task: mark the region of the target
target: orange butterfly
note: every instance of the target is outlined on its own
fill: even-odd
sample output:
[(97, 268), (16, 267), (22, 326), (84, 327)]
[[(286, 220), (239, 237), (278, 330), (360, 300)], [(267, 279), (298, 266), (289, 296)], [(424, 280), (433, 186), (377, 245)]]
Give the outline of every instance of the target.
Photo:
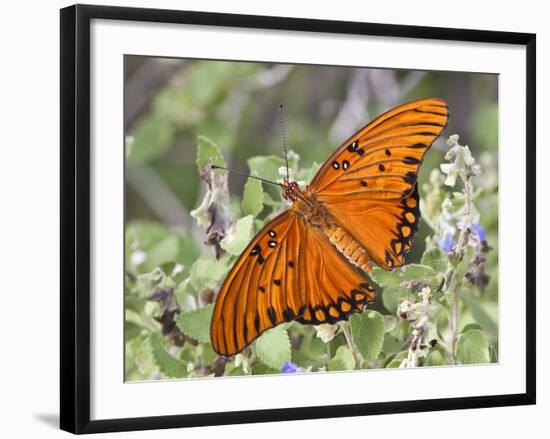
[(423, 99), (399, 106), (379, 116), (342, 144), (326, 161), (305, 190), (300, 189), (297, 183), (285, 179), (282, 184), (284, 198), (292, 202), (292, 206), (269, 223), (256, 235), (238, 259), (225, 280), (217, 297), (211, 325), (212, 348), (220, 355), (230, 356), (240, 352), (263, 332), (281, 323), (295, 320), (304, 324), (334, 323), (362, 310), (376, 298), (374, 289), (355, 268), (371, 271), (371, 261), (388, 271), (403, 264), (405, 255), (411, 248), (414, 235), (418, 229), (420, 215), (418, 192), (416, 186), (417, 173), (425, 153), (447, 124), (448, 110), (446, 102), (439, 99)]

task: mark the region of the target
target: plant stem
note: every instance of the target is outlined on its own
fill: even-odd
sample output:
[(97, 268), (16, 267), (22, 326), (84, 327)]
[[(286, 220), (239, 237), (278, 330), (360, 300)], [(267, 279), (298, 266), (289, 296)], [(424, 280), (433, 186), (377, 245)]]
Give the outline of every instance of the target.
[(452, 332), (451, 343), (451, 354), (455, 364), (458, 362), (456, 354), (456, 345), (458, 337), (460, 309), (460, 291), (463, 279), (459, 279), (457, 275), (458, 267), (462, 261), (464, 256), (464, 250), (467, 244), (471, 225), (472, 201), (472, 191), (470, 183), (470, 178), (468, 175), (464, 180), (465, 206), (465, 210), (463, 226), (458, 239), (454, 252), (454, 256), (452, 260), (452, 266), (449, 272), (448, 284), (451, 288), (446, 291), (453, 296), (453, 304), (451, 320), (451, 328)]
[(348, 346), (352, 352), (354, 357), (357, 368), (361, 369), (363, 366), (364, 360), (362, 356), (358, 350), (356, 345), (353, 339), (350, 329), (350, 325), (349, 321), (344, 323), (343, 328), (344, 335)]

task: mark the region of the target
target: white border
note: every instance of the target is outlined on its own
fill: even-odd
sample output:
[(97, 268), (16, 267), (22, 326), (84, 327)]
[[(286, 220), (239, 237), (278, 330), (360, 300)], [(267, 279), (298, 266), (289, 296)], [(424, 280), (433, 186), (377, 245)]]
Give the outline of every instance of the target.
[[(91, 244), (92, 254), (91, 317), (91, 419), (101, 419), (225, 411), (375, 402), (400, 400), (525, 393), (525, 267), (515, 262), (525, 260), (525, 150), (525, 51), (523, 47), (504, 45), (305, 33), (110, 21), (100, 21), (91, 24), (91, 168), (92, 216)], [(499, 73), (499, 167), (500, 185), (499, 223), (500, 307), (499, 336), (500, 364), (479, 366), (366, 371), (309, 375), (207, 379), (123, 384), (123, 178), (123, 57), (125, 53), (162, 56), (253, 60), (299, 63), (372, 66), (377, 67), (488, 72)]]

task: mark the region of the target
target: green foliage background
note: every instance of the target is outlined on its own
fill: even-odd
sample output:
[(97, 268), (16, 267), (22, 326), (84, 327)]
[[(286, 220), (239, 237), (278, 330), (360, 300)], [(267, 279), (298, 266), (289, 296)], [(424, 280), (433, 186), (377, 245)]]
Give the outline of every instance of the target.
[[(345, 370), (363, 368), (428, 366), (498, 361), (498, 231), (497, 140), (498, 124), (497, 79), (495, 75), (253, 63), (167, 59), (125, 56), (125, 110), (126, 156), (125, 205), (126, 224), (125, 345), (126, 380), (146, 380), (192, 377), (278, 373), (290, 365), (299, 371)], [(412, 251), (407, 258), (408, 268), (388, 273), (378, 269), (371, 276), (379, 291), (376, 303), (366, 311), (333, 328), (316, 328), (292, 322), (268, 331), (241, 354), (229, 359), (216, 356), (209, 343), (209, 328), (215, 294), (233, 262), (257, 230), (281, 207), (280, 191), (254, 180), (215, 172), (219, 185), (209, 192), (199, 174), (208, 163), (225, 164), (234, 169), (276, 180), (282, 165), (278, 104), (285, 105), (286, 135), (295, 179), (307, 183), (321, 164), (343, 140), (382, 111), (413, 99), (432, 96), (448, 100), (451, 116), (448, 127), (428, 153), (419, 176), (423, 220)], [(472, 180), (472, 200), (476, 208), (475, 223), (482, 225), (490, 251), (482, 252), (481, 241), (468, 238), (457, 255), (440, 248), (442, 217), (458, 218), (464, 210), (464, 185), (445, 186), (439, 169), (449, 148), (445, 138), (454, 133), (460, 134), (460, 143), (468, 145), (482, 172)], [(214, 203), (223, 211), (226, 224), (216, 224), (224, 233), (217, 247), (205, 244), (209, 224), (208, 207)], [(488, 283), (475, 285), (464, 276), (488, 276)], [(459, 245), (460, 226), (451, 238)], [(482, 265), (474, 263), (481, 254), (485, 259)], [(415, 336), (421, 342), (412, 353)], [(457, 328), (452, 328), (455, 313)]]

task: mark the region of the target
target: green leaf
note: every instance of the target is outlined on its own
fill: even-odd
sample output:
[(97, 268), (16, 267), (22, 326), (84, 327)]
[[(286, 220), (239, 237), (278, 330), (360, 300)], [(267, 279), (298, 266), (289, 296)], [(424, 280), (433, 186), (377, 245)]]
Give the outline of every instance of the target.
[(230, 232), (220, 243), (221, 247), (229, 253), (233, 255), (240, 255), (253, 237), (253, 215), (249, 215), (239, 219), (234, 225)]
[(149, 337), (145, 337), (139, 346), (136, 352), (134, 359), (136, 366), (138, 370), (144, 377), (149, 378), (152, 373), (157, 369), (157, 365), (155, 359), (153, 355), (152, 348)]
[(483, 330), (483, 329), (480, 324), (474, 323), (468, 323), (470, 324), (466, 324), (460, 332), (463, 333), (469, 330), (475, 329), (479, 330)]
[(278, 156), (270, 155), (272, 156), (259, 156), (248, 159), (247, 163), (251, 171), (256, 173), (259, 176), (266, 179), (274, 181), (281, 178), (279, 172), (279, 168), (285, 166), (285, 162), (283, 158)]
[(291, 353), (289, 336), (285, 328), (281, 325), (266, 331), (257, 339), (255, 344), (257, 357), (266, 365), (274, 369), (281, 370), (285, 362), (291, 360)]
[(353, 370), (355, 367), (355, 360), (351, 351), (347, 346), (340, 346), (337, 350), (335, 355), (330, 361), (327, 366), (328, 370), (330, 371)]
[(132, 143), (127, 148), (127, 158), (129, 162), (140, 164), (153, 160), (169, 149), (174, 139), (175, 131), (171, 121), (165, 118), (161, 118), (153, 114), (143, 117), (137, 124), (135, 129), (132, 134), (134, 139)]
[(397, 353), (394, 357), (386, 366), (386, 368), (399, 368), (403, 360), (408, 357), (408, 352), (406, 351), (402, 351)]
[(487, 333), (495, 335), (498, 333), (498, 327), (496, 322), (482, 305), (482, 303), (471, 294), (467, 291), (463, 291), (460, 296), (468, 307), (477, 323), (479, 323), (481, 326)]
[(199, 169), (203, 168), (206, 164), (214, 164), (220, 166), (225, 166), (225, 162), (222, 154), (218, 146), (214, 142), (207, 138), (203, 136), (198, 136), (197, 155), (196, 163)]
[(210, 343), (210, 324), (212, 317), (213, 309), (213, 305), (209, 304), (201, 308), (188, 312), (183, 312), (178, 315), (176, 319), (176, 323), (179, 329), (185, 334), (193, 338), (202, 343)]
[(368, 310), (360, 314), (353, 314), (350, 318), (351, 330), (354, 343), (364, 359), (368, 361), (374, 361), (380, 354), (384, 341), (384, 319), (382, 315), (376, 311)]
[(159, 266), (167, 262), (172, 262), (177, 257), (179, 250), (179, 239), (177, 235), (169, 235), (153, 246), (148, 250), (146, 259), (140, 268), (145, 271), (150, 271)]
[(203, 255), (194, 262), (190, 270), (189, 279), (189, 283), (196, 292), (200, 292), (208, 288), (213, 288), (217, 286), (219, 282), (223, 279), (229, 270), (229, 259), (227, 258), (216, 260), (214, 256), (208, 255)]
[(267, 365), (260, 363), (256, 363), (252, 368), (252, 375), (256, 375), (276, 374), (280, 373), (280, 370), (268, 367)]
[(490, 362), (489, 345), (487, 338), (484, 332), (478, 329), (471, 329), (463, 333), (459, 334), (456, 347), (457, 355), (462, 364), (473, 364), (486, 363)]
[(137, 221), (133, 221), (128, 224), (126, 228), (126, 238), (132, 242), (136, 242), (139, 244), (139, 248), (143, 250), (148, 250), (158, 242), (169, 235), (168, 229), (163, 224), (148, 220), (141, 220)]
[(441, 366), (446, 364), (445, 358), (442, 352), (438, 350), (431, 350), (426, 359), (424, 363), (425, 366)]
[[(262, 211), (263, 207), (263, 196), (264, 194), (262, 184), (260, 180), (249, 178), (244, 186), (243, 196), (241, 205), (243, 213), (246, 215), (251, 215), (255, 217)], [(255, 173), (251, 174), (255, 176)]]
[(201, 253), (195, 237), (192, 233), (184, 233), (180, 235), (179, 250), (177, 257), (177, 261), (182, 264), (187, 265), (191, 264), (198, 258)]
[(274, 210), (278, 209), (281, 203), (280, 200), (275, 200), (266, 192), (264, 192), (263, 197), (263, 204), (265, 204), (265, 205), (273, 208), (273, 210)]
[(233, 363), (227, 363), (225, 368), (224, 371), (224, 375), (227, 376), (239, 376), (246, 375), (246, 374), (241, 366), (237, 366)]
[(404, 341), (397, 337), (396, 337), (389, 333), (385, 333), (384, 342), (382, 348), (382, 352), (388, 356), (398, 352), (404, 348)]
[(433, 289), (438, 286), (440, 279), (440, 275), (430, 266), (418, 264), (410, 264), (399, 269), (396, 269), (390, 272), (375, 266), (370, 274), (374, 282), (383, 288), (382, 299), (384, 306), (393, 314), (396, 310), (398, 305), (412, 290), (406, 286), (402, 286), (402, 283), (413, 282), (425, 284)]
[(124, 332), (125, 340), (126, 342), (138, 336), (139, 336), (143, 329), (143, 327), (132, 321), (128, 320), (127, 319), (124, 323)]
[(448, 259), (445, 253), (439, 248), (435, 246), (431, 246), (427, 248), (422, 257), (421, 262), (422, 265), (430, 266), (437, 272), (445, 273), (447, 269), (448, 263)]
[(164, 340), (159, 332), (150, 333), (149, 339), (153, 355), (161, 372), (167, 376), (173, 378), (180, 378), (187, 375), (187, 368), (186, 363), (174, 357), (168, 353), (164, 345)]

